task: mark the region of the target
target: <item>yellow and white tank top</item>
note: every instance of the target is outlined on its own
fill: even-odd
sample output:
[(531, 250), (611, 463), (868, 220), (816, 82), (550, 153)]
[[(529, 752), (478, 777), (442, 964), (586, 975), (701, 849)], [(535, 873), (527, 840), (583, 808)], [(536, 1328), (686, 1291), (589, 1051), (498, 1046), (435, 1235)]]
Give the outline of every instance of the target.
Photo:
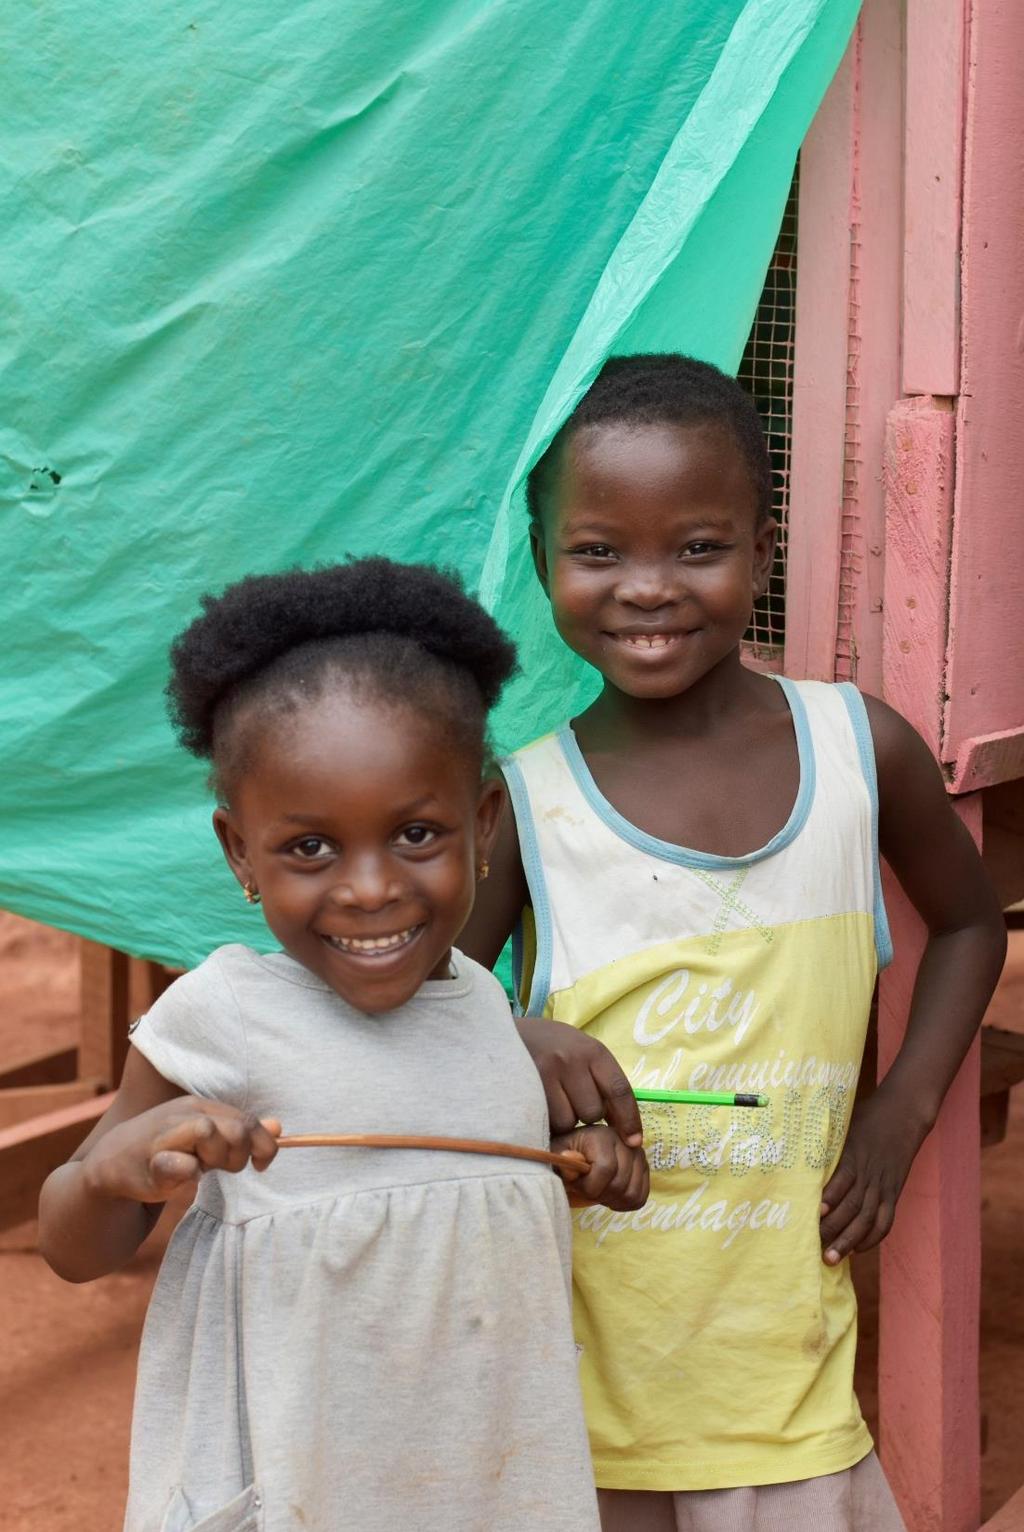
[(892, 955), (879, 878), (874, 754), (864, 702), (853, 686), (780, 680), (791, 710), (799, 753), (800, 787), (789, 820), (767, 845), (743, 857), (722, 857), (678, 847), (647, 834), (622, 817), (599, 792), (568, 725), (520, 750), (504, 764), (533, 908), (525, 915), (515, 963), (524, 1010), (582, 1027), (610, 1047), (635, 1086), (761, 1093), (770, 1099), (766, 1109), (644, 1106), (645, 1140), (652, 1171), (650, 1199), (642, 1210), (622, 1214), (597, 1206), (574, 1211), (575, 1320), (597, 1483), (602, 1487), (659, 1490), (705, 1489), (790, 1481), (844, 1470), (872, 1446), (852, 1389), (857, 1311), (848, 1266), (825, 1267), (819, 1237), (820, 1194), (839, 1156), (852, 1108), (876, 972)]

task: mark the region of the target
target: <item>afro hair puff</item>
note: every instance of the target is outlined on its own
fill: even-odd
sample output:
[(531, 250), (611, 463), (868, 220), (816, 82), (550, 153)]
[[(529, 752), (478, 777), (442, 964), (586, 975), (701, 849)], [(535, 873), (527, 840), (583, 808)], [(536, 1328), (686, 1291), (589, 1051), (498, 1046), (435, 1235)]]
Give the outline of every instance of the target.
[(493, 705), (516, 665), (515, 647), (481, 605), (466, 593), (457, 574), (424, 565), (400, 564), (379, 556), (334, 565), (244, 578), (219, 594), (202, 597), (202, 613), (174, 642), (170, 651), (171, 677), (167, 690), (170, 716), (183, 746), (196, 756), (208, 759), (213, 756), (216, 714), (223, 704), (281, 657), (305, 644), (362, 636), (387, 635), (413, 643), (423, 651), (467, 674), (477, 687), (485, 713)]

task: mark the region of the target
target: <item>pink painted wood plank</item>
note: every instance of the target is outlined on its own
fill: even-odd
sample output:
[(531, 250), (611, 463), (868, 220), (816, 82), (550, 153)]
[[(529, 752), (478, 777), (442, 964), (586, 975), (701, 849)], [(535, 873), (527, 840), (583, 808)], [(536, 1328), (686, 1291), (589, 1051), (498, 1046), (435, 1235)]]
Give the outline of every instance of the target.
[(963, 278), (963, 388), (957, 420), (958, 468), (953, 547), (949, 658), (943, 756), (956, 760), (972, 740), (1024, 729), (1024, 537), (1021, 532), (1021, 498), (1024, 491), (1024, 19), (1024, 4), (976, 0), (972, 16), (964, 217)]
[(905, 393), (953, 396), (959, 388), (959, 280), (966, 14), (967, 0), (907, 0), (906, 23), (905, 255), (904, 282), (903, 385)]
[[(935, 1128), (922, 1150), (901, 1197), (896, 1223), (881, 1251), (879, 1357), (880, 1450), (885, 1470), (911, 1532), (975, 1532), (980, 1518), (980, 1409), (978, 1375), (978, 1317), (980, 1294), (980, 1194), (979, 1047), (976, 1042), (952, 1087)], [(925, 935), (921, 922), (891, 878), (885, 893), (898, 957), (881, 980), (879, 1016), (879, 1075), (885, 1075), (902, 1039), (912, 986)], [(981, 832), (981, 794), (957, 800), (956, 806), (978, 840)]]
[(889, 413), (885, 440), (886, 541), (884, 637), (884, 689), (886, 699), (915, 725), (937, 755), (940, 744), (946, 644), (948, 565), (954, 482), (953, 441), (954, 419), (950, 401), (920, 398), (899, 401)]
[(903, 27), (900, 0), (865, 0), (857, 37), (855, 115), (855, 157), (851, 215), (850, 355), (847, 373), (846, 457), (842, 525), (842, 549), (837, 642), (837, 674), (853, 680), (864, 689), (879, 694), (882, 686), (882, 642), (885, 517), (883, 459), (887, 411), (900, 392), (901, 271), (903, 247)]
[(789, 675), (833, 680), (838, 596), (846, 398), (847, 332), (850, 270), (850, 220), (853, 165), (855, 62), (856, 42), (854, 38), (813, 122), (801, 151), (799, 222), (800, 267), (797, 288), (785, 659), (784, 668)]
[(966, 792), (1008, 781), (1024, 778), (1024, 727), (965, 740), (958, 754), (952, 785), (953, 792)]

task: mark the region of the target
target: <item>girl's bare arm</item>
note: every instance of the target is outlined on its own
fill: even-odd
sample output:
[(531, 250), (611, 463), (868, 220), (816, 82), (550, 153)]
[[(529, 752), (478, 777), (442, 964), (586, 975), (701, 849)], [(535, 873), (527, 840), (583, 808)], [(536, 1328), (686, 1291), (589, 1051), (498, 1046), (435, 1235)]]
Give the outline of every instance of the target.
[[(524, 1017), (517, 1020), (518, 1030), (541, 1076), (547, 1099), (551, 1132), (556, 1135), (571, 1133), (579, 1123), (607, 1122), (631, 1148), (642, 1144), (642, 1127), (638, 1107), (629, 1082), (611, 1052), (600, 1042), (564, 1023)], [(529, 900), (513, 812), (507, 800), (490, 862), (490, 876), (478, 885), (475, 908), (459, 939), (460, 948), (483, 965), (492, 968)]]
[(943, 1100), (981, 1022), (1006, 954), (1005, 920), (973, 839), (950, 805), (940, 771), (925, 743), (898, 713), (872, 697), (866, 699), (879, 777), (879, 848), (928, 929), (928, 940), (916, 979), (907, 1030), (898, 1055), (878, 1089), (857, 1108), (839, 1165), (825, 1190), (822, 1238), (830, 1265), (852, 1250), (877, 1244), (891, 1226), (896, 1202), (915, 1154), (935, 1122)]
[(39, 1214), (39, 1244), (43, 1256), (58, 1275), (69, 1281), (87, 1281), (125, 1266), (154, 1227), (165, 1202), (177, 1186), (196, 1179), (205, 1168), (240, 1169), (251, 1159), (260, 1170), (276, 1155), (275, 1123), (263, 1125), (232, 1108), (182, 1095), (180, 1088), (165, 1080), (141, 1053), (130, 1047), (120, 1088), (114, 1102), (68, 1163), (51, 1173), (41, 1192)]

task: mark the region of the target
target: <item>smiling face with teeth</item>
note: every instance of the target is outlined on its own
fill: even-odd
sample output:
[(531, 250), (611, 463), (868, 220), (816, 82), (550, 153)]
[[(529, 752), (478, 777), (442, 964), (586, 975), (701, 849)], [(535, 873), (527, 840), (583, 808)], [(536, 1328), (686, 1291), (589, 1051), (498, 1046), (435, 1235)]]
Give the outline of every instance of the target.
[(776, 523), (759, 517), (757, 492), (746, 460), (729, 430), (716, 422), (687, 425), (670, 422), (641, 424), (611, 421), (577, 428), (562, 445), (541, 525), (531, 529), (537, 572), (551, 601), (556, 627), (567, 644), (603, 674), (607, 689), (638, 700), (679, 697), (722, 666), (739, 666), (739, 645), (748, 624), (754, 599), (765, 589), (774, 550)]
[(226, 856), (239, 880), (259, 888), (265, 919), (284, 949), (359, 1010), (373, 1014), (391, 1011), (409, 1000), (426, 980), (448, 977), (451, 949), (472, 908), (477, 868), (491, 847), (503, 797), (500, 783), (480, 781), (478, 762), (459, 750), (443, 723), (404, 703), (380, 702), (342, 683), (261, 728), (258, 745), (230, 789), (230, 807), (218, 809), (213, 819)]

